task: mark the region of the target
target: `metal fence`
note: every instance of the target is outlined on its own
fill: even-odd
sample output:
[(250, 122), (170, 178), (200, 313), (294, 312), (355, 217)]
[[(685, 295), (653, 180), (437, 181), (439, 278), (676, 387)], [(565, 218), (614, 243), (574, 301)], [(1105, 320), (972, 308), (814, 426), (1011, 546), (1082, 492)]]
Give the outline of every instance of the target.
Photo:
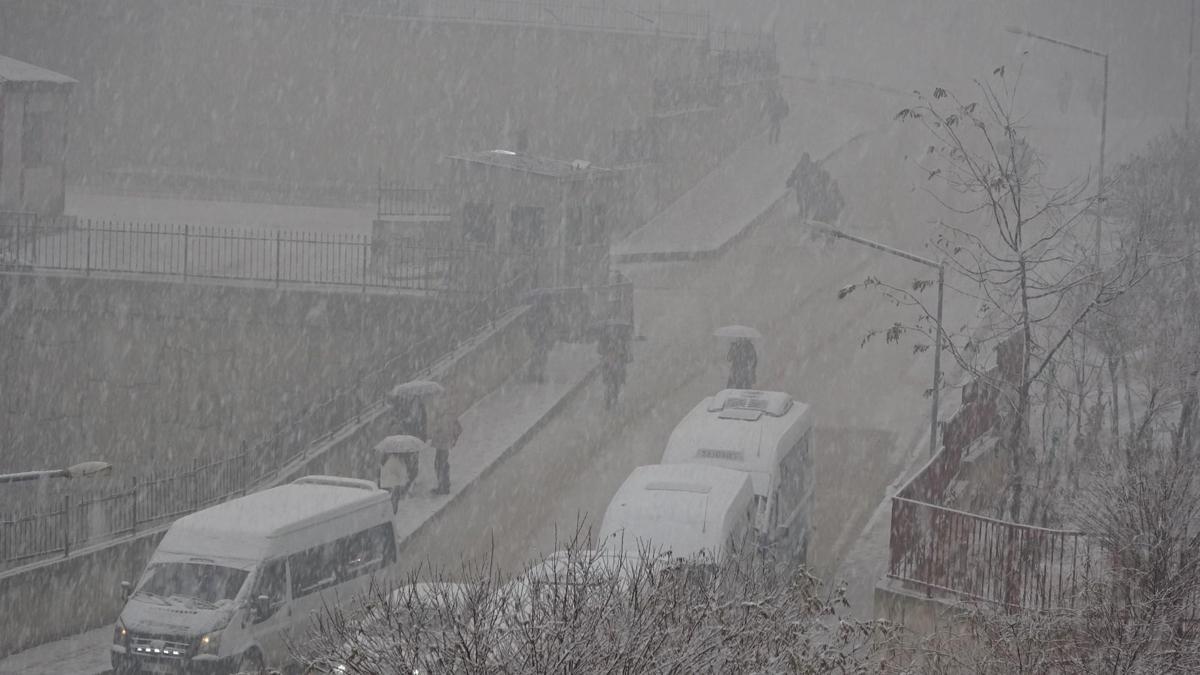
[(1009, 522), (957, 510), (943, 506), (952, 480), (958, 475), (964, 453), (972, 443), (999, 424), (995, 388), (985, 383), (994, 380), (992, 376), (964, 387), (964, 404), (944, 426), (942, 448), (892, 497), (888, 576), (923, 590), (929, 595), (944, 593), (1015, 607), (1044, 609), (1072, 607), (1081, 582), (1092, 567), (1090, 540), (1081, 532), (1050, 529)]
[(87, 220), (70, 229), (48, 227), (44, 219), (8, 219), (0, 228), (0, 269), (23, 271), (43, 270), (136, 275), (184, 280), (203, 279), (264, 283), (275, 285), (316, 285), (433, 291), (468, 291), (493, 288), (492, 280), (477, 280), (476, 270), (494, 268), (493, 258), (509, 255), (479, 248), (447, 246), (415, 240), (388, 241), (389, 256), (376, 256), (370, 235), (145, 223), (121, 223)]
[(687, 37), (702, 37), (707, 34), (710, 24), (708, 15), (703, 13), (663, 10), (659, 4), (644, 8), (619, 7), (609, 3), (588, 5), (564, 0), (533, 2), (522, 0), (239, 0), (237, 4), (283, 11), (309, 11), (398, 18), (481, 22), (657, 34)]
[(496, 281), (489, 293), (458, 296), (457, 308), (431, 327), (428, 336), (396, 353), (375, 368), (359, 370), (350, 383), (332, 391), (328, 398), (279, 423), (264, 437), (224, 457), (195, 461), (189, 466), (133, 480), (128, 486), (102, 494), (66, 496), (59, 509), (29, 514), (0, 516), (0, 569), (55, 556), (66, 556), (79, 547), (120, 538), (262, 487), (276, 479), (282, 471), (300, 461), (307, 449), (326, 441), (384, 405), (384, 396), (396, 383), (428, 375), (432, 367), (447, 354), (447, 342), (455, 349), (467, 338), (493, 322), (499, 314), (516, 305), (529, 287), (528, 265), (518, 260), (512, 267), (516, 275)]
[(889, 577), (917, 586), (931, 595), (942, 592), (1014, 607), (1041, 609), (1072, 607), (1078, 592), (1092, 565), (1090, 540), (1081, 532), (1049, 529), (1003, 521), (917, 501), (896, 497), (892, 501)]
[(452, 211), (451, 201), (446, 191), (436, 188), (417, 188), (383, 181), (381, 172), (377, 190), (377, 215), (381, 218), (392, 216), (425, 216), (448, 217)]

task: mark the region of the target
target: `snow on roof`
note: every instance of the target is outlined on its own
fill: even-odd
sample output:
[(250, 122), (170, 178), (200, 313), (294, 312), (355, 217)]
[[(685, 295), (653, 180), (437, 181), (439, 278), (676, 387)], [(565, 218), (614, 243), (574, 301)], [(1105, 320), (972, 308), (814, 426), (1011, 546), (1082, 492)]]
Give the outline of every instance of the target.
[(728, 529), (734, 519), (745, 516), (753, 494), (748, 475), (744, 472), (703, 464), (644, 465), (634, 470), (617, 491), (605, 512), (599, 536), (605, 547), (632, 549), (649, 544), (655, 549), (669, 550), (676, 557), (690, 557), (704, 550), (715, 552), (722, 550)]
[(812, 426), (809, 406), (793, 399), (787, 393), (743, 390), (725, 390), (700, 402), (683, 418), (672, 432), (661, 460), (665, 464), (702, 463), (748, 472), (752, 476), (756, 494), (766, 495), (770, 484), (770, 477), (781, 460)]
[(173, 524), (159, 545), (159, 550), (192, 555), (207, 555), (260, 560), (269, 548), (271, 540), (313, 524), (358, 511), (387, 501), (387, 493), (369, 482), (322, 476), (310, 477), (227, 501), (181, 518)]
[(0, 55), (0, 84), (11, 82), (43, 82), (57, 84), (77, 84), (76, 80), (56, 72), (15, 59)]
[(573, 179), (591, 177), (612, 173), (607, 169), (593, 166), (589, 163), (581, 160), (569, 161), (516, 153), (504, 150), (493, 150), (452, 156), (449, 159), (504, 168), (561, 179)]

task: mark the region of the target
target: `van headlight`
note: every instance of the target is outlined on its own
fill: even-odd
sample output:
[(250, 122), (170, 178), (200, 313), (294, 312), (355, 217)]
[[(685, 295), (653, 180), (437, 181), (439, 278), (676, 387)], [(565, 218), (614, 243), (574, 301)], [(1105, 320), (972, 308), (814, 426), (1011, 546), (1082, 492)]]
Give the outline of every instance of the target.
[(215, 631), (202, 635), (197, 642), (196, 654), (206, 654), (215, 655), (218, 653), (221, 634), (221, 631)]
[(128, 632), (125, 626), (124, 626), (119, 619), (114, 628), (113, 643), (123, 645), (127, 642)]

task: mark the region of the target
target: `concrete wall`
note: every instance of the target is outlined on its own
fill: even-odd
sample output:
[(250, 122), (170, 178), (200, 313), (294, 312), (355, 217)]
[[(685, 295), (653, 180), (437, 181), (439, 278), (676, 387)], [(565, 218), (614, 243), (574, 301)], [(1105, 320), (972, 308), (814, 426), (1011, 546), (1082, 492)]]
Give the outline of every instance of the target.
[[(115, 482), (154, 470), (227, 455), (271, 432), (278, 424), (330, 399), (334, 390), (354, 390), (361, 370), (378, 368), (388, 357), (404, 351), (422, 338), (437, 333), (442, 338), (425, 342), (408, 366), (427, 365), (474, 329), (454, 303), (419, 295), (315, 291), (194, 283), (1, 275), (0, 280), (0, 379), (5, 382), (0, 429), (6, 441), (0, 453), (0, 471), (62, 466), (92, 455), (116, 464)], [(385, 382), (379, 377), (365, 380), (361, 396), (371, 401)], [(5, 502), (24, 500), (27, 490), (4, 490)]]
[(692, 72), (702, 61), (701, 40), (609, 32), (416, 20), (264, 8), (223, 0), (164, 2), (160, 0), (12, 0), (0, 4), (0, 43), (14, 57), (72, 74), (80, 82), (71, 103), (72, 164), (84, 171), (125, 167), (172, 168), (307, 183), (330, 181), (373, 185), (378, 166), (415, 182), (427, 182), (439, 157), (454, 152), (490, 149), (508, 144), (519, 129), (528, 131), (529, 153), (594, 160), (610, 146), (613, 129), (632, 127), (649, 109), (653, 78)]
[[(117, 544), (96, 546), (75, 553), (69, 558), (52, 560), (0, 575), (0, 658), (29, 647), (100, 626), (115, 620), (121, 609), (120, 581), (137, 579), (166, 528), (158, 528)], [(516, 310), (433, 367), (433, 377), (444, 383), (455, 405), (465, 409), (499, 385), (528, 360), (530, 347), (521, 318), (524, 310)], [(378, 459), (370, 446), (378, 441), (381, 424), (387, 420), (368, 416), (295, 470), (286, 480), (320, 472), (377, 480)], [(43, 601), (51, 592), (57, 597), (71, 597), (72, 602), (49, 605)], [(28, 614), (29, 607), (45, 607), (35, 615)]]

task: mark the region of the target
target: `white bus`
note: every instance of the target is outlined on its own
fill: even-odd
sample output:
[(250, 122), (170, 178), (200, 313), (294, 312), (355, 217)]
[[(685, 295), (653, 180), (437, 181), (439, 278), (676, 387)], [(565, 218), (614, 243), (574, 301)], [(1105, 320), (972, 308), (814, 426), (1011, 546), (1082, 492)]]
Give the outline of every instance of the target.
[(809, 407), (783, 392), (744, 390), (724, 390), (698, 403), (679, 423), (671, 434), (661, 461), (665, 465), (705, 464), (740, 471), (749, 475), (755, 495), (755, 528), (762, 543), (777, 552), (806, 560), (811, 531), (814, 480), (811, 453), (812, 418)]
[(598, 548), (621, 552), (635, 552), (689, 559), (706, 554), (715, 560), (735, 551), (750, 540), (754, 525), (754, 493), (748, 475), (739, 471), (704, 465), (669, 466), (659, 464), (639, 467), (633, 471), (614, 495), (604, 515), (598, 537)]
[(327, 476), (310, 476), (288, 484), (238, 498), (181, 518), (169, 527), (136, 585), (122, 584), (128, 600), (115, 626), (111, 653), (115, 673), (160, 672), (259, 672), (264, 666), (287, 663), (287, 641), (302, 639), (313, 615), (368, 588), (375, 573), (392, 571), (397, 555), (389, 494), (369, 481)]

